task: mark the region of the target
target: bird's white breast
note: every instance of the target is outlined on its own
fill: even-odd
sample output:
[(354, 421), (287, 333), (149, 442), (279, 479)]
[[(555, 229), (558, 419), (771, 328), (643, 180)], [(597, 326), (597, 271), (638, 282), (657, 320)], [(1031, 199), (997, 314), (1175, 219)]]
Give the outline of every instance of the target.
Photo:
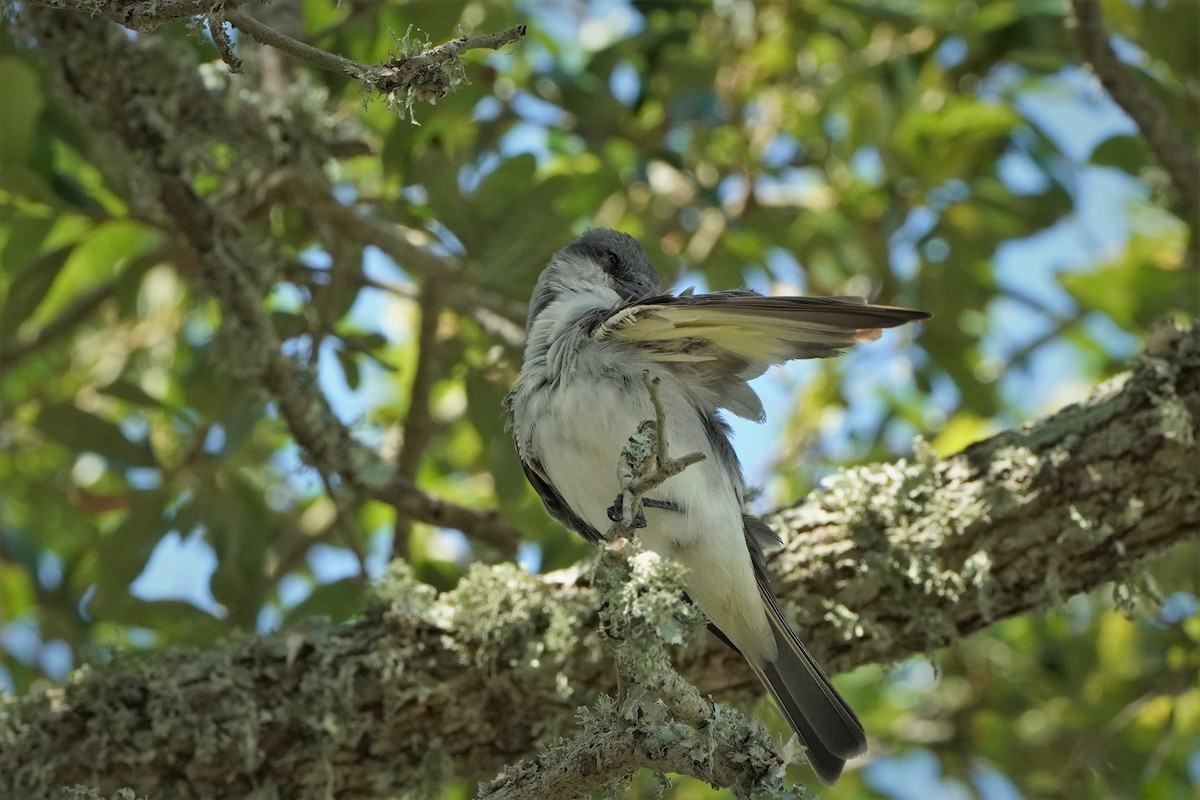
[[(672, 375), (661, 373), (661, 394), (666, 410), (669, 457), (679, 457), (692, 452), (703, 452), (707, 458), (664, 482), (646, 496), (676, 504), (680, 511), (646, 508), (647, 526), (636, 533), (639, 542), (648, 549), (682, 563), (688, 570), (686, 585), (689, 595), (747, 656), (769, 658), (774, 655), (774, 640), (764, 613), (744, 536), (736, 471), (720, 463), (706, 435), (704, 422)], [(621, 450), (641, 422), (655, 415), (637, 363), (605, 371), (573, 369), (553, 386), (545, 386), (531, 397), (517, 428), (527, 430), (528, 453), (540, 461), (553, 486), (575, 512), (603, 535), (610, 527), (607, 511), (621, 490), (618, 469)]]

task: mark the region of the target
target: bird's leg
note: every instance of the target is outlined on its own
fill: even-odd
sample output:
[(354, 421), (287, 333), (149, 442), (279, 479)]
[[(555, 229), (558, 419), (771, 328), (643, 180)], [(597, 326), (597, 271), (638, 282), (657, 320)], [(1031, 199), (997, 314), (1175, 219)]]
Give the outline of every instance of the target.
[(609, 535), (610, 541), (631, 534), (633, 530), (646, 526), (644, 507), (655, 508), (680, 512), (680, 508), (675, 503), (645, 498), (644, 494), (691, 465), (706, 458), (703, 453), (695, 452), (677, 459), (669, 459), (665, 432), (666, 428), (665, 411), (659, 390), (659, 377), (653, 377), (647, 369), (642, 375), (655, 411), (655, 419), (642, 422), (623, 448), (618, 466), (618, 477), (622, 490), (607, 511), (608, 518), (614, 523)]

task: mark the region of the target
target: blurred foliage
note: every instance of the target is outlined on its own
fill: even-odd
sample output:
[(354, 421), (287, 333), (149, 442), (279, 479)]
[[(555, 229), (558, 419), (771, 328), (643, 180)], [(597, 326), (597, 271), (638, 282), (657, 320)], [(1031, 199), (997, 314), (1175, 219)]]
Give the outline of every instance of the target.
[[(220, 97), (269, 110), (268, 125), (291, 160), (316, 163), (340, 199), (427, 236), (435, 253), (461, 258), (474, 285), (522, 302), (550, 254), (589, 224), (621, 228), (639, 237), (666, 278), (822, 294), (862, 294), (935, 312), (915, 342), (905, 332), (844, 359), (770, 379), (798, 411), (780, 425), (769, 495), (778, 502), (802, 495), (837, 464), (893, 458), (919, 433), (944, 453), (1069, 400), (1118, 369), (1156, 318), (1195, 319), (1200, 302), (1194, 221), (1181, 220), (1170, 185), (1129, 124), (1081, 69), (1059, 0), (779, 1), (563, 0), (303, 1), (297, 36), (360, 62), (381, 62), (410, 23), (436, 40), (528, 22), (531, 34), (517, 49), (467, 56), (470, 85), (407, 122), (343, 77), (285, 61), (283, 89), (257, 44), (241, 43), (247, 74), (229, 77), (210, 42), (177, 24), (142, 35), (172, 40)], [(219, 310), (194, 279), (198, 265), (169, 229), (146, 218), (102, 135), (79, 119), (11, 15), (0, 22), (0, 564), (0, 679), (21, 693), (111, 649), (212, 644), (237, 631), (268, 630), (312, 614), (343, 620), (357, 612), (366, 574), (381, 572), (396, 521), (390, 507), (336, 508), (261, 389), (229, 369)], [(1126, 618), (1105, 590), (1039, 617), (1006, 621), (935, 656), (936, 680), (923, 662), (863, 669), (840, 680), (875, 740), (877, 758), (824, 797), (912, 797), (897, 786), (929, 786), (926, 797), (1194, 797), (1200, 782), (1198, 554), (1190, 547), (1149, 576), (1167, 605), (1144, 601)], [(272, 170), (247, 143), (197, 130), (192, 179), (200, 193), (244, 211), (245, 225), (290, 265), (274, 278), (269, 305), (290, 354), (313, 367), (342, 417), (363, 440), (394, 451), (409, 413), (420, 345), (411, 274), (269, 189)], [(521, 554), (545, 570), (573, 563), (587, 548), (550, 522), (522, 478), (498, 409), (520, 355), (474, 319), (433, 308), (439, 365), (429, 396), (428, 442), (415, 477), (427, 490), (476, 507), (497, 506), (529, 536)], [(1200, 83), (1195, 43), (1200, 2), (1104, 0), (1123, 57), (1195, 142)], [(453, 533), (416, 526), (403, 549), (424, 580), (450, 587), (471, 560), (505, 557)], [(710, 791), (685, 780), (673, 796), (706, 797)], [(645, 775), (634, 796), (654, 796), (658, 783)]]

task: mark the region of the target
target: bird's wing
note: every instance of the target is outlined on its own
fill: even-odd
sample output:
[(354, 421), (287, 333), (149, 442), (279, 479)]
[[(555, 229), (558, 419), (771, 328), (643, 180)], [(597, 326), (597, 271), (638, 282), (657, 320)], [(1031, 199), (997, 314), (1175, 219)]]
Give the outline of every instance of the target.
[(727, 362), (776, 364), (792, 359), (834, 356), (853, 344), (878, 338), (882, 329), (929, 317), (930, 313), (906, 308), (869, 304), (859, 298), (770, 297), (748, 292), (722, 292), (710, 294), (650, 297), (615, 310), (592, 332), (595, 339), (625, 341), (639, 346), (660, 361), (711, 362), (717, 367)]
[(770, 297), (751, 292), (721, 292), (702, 295), (667, 295), (645, 298), (616, 309), (591, 331), (594, 339), (635, 345), (646, 357), (676, 370), (691, 372), (707, 381), (730, 410), (752, 419), (761, 417), (761, 405), (744, 381), (761, 374), (767, 366), (794, 359), (833, 357), (854, 344), (879, 338), (883, 328), (930, 317), (927, 312), (897, 307), (869, 304), (858, 298)]
[(552, 485), (539, 462), (520, 456), (521, 463), (526, 477), (542, 500), (548, 512), (565, 527), (576, 532), (594, 545), (600, 545), (605, 541), (602, 534), (578, 515)]

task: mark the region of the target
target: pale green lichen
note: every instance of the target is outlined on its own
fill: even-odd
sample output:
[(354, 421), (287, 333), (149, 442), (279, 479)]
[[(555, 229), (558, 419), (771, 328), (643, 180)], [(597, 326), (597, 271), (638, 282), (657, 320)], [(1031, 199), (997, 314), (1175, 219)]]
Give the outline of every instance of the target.
[(643, 422), (632, 436), (631, 435), (621, 450), (621, 459), (629, 464), (635, 472), (652, 458), (655, 453), (658, 439), (656, 426), (651, 422)]
[(64, 788), (55, 796), (61, 800), (146, 800), (146, 795), (137, 795), (132, 789), (124, 788), (118, 790), (110, 795), (101, 794), (96, 788), (79, 784)]
[(370, 601), (372, 610), (386, 611), (392, 615), (430, 622), (434, 621), (436, 615), (434, 611), (437, 599), (436, 589), (418, 578), (410, 564), (401, 560), (394, 560), (389, 563), (387, 571), (383, 577), (372, 586)]
[(516, 565), (508, 563), (495, 565), (474, 564), (460, 582), (457, 588), (445, 598), (450, 624), (456, 632), (455, 645), (470, 663), (487, 670), (503, 665), (510, 666), (538, 662), (543, 654), (538, 633), (548, 625), (547, 610), (555, 606), (548, 601), (546, 585)]
[(659, 558), (656, 554), (642, 550), (634, 543), (629, 543), (624, 553), (607, 548), (593, 564), (590, 578), (604, 599), (601, 615), (602, 627), (608, 632), (632, 641), (640, 653), (662, 648), (661, 643), (684, 644), (704, 626), (704, 616), (691, 604), (684, 600), (683, 580), (687, 572), (678, 562)]

